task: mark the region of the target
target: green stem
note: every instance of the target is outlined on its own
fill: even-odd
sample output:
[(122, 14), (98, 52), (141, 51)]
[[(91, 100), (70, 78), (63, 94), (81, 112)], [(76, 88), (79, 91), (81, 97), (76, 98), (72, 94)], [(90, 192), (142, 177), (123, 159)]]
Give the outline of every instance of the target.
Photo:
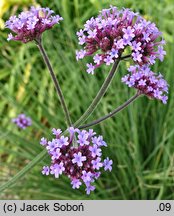
[(98, 119), (90, 123), (80, 126), (79, 129), (81, 129), (88, 128), (88, 127), (96, 125), (105, 120), (113, 116), (125, 108), (131, 103), (137, 99), (140, 95), (138, 92), (137, 94), (136, 94), (123, 104), (117, 108), (116, 109), (105, 116)]
[(124, 56), (123, 57), (122, 55), (121, 60), (125, 60), (130, 58), (132, 56), (129, 54)]
[(52, 79), (54, 83), (55, 88), (59, 98), (64, 112), (68, 127), (72, 125), (72, 124), (69, 112), (67, 107), (65, 101), (60, 85), (58, 79), (56, 77), (50, 62), (48, 57), (45, 51), (43, 45), (42, 47), (41, 39), (37, 39), (39, 40), (36, 40), (36, 43), (40, 51), (46, 65), (50, 73)]
[(74, 123), (74, 127), (76, 127), (80, 125), (85, 121), (87, 120), (87, 119), (93, 112), (96, 108), (99, 103), (106, 92), (112, 80), (113, 79), (116, 72), (117, 71), (120, 60), (121, 59), (117, 59), (113, 65), (113, 66), (107, 77), (104, 82), (96, 96), (93, 100), (92, 102), (83, 115)]

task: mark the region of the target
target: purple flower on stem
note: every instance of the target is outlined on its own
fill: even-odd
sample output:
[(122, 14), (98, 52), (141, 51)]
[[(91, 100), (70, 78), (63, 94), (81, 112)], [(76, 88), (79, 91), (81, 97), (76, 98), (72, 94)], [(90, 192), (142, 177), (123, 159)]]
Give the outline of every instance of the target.
[(30, 7), (32, 8), (28, 11), (20, 13), (18, 16), (11, 16), (7, 22), (6, 20), (6, 27), (10, 29), (14, 34), (10, 33), (7, 40), (12, 40), (21, 41), (24, 43), (40, 38), (42, 33), (47, 30), (51, 28), (60, 21), (64, 19), (58, 15), (53, 15), (54, 11), (49, 9), (50, 8)]
[(65, 146), (69, 145), (68, 138), (68, 137), (61, 136), (59, 140), (58, 138), (58, 147), (62, 148), (60, 147)]
[(110, 53), (110, 56), (113, 58), (118, 58), (118, 50), (117, 50), (113, 48)]
[(43, 166), (42, 174), (45, 175), (49, 175), (50, 171), (50, 168), (47, 166)]
[(113, 56), (108, 56), (104, 59), (104, 63), (105, 61), (106, 65), (110, 65), (110, 64), (114, 63), (114, 61), (112, 57)]
[(32, 122), (31, 118), (25, 116), (27, 115), (24, 114), (20, 114), (16, 117), (18, 118), (13, 118), (12, 121), (14, 123), (21, 129), (25, 129), (30, 126), (31, 126)]
[(59, 148), (57, 148), (57, 149), (51, 152), (52, 156), (51, 159), (54, 160), (59, 159), (62, 153), (61, 153)]
[(163, 95), (161, 99), (163, 104), (167, 104), (168, 97), (165, 95)]
[(77, 189), (75, 188), (79, 189), (80, 185), (82, 184), (79, 179), (74, 179), (71, 181), (72, 187), (73, 189)]
[(77, 144), (78, 142), (81, 146), (85, 145), (88, 145), (89, 143), (88, 139), (87, 141), (88, 137), (88, 133), (84, 130), (81, 132), (79, 132)]
[(88, 145), (89, 143), (89, 141), (84, 137), (80, 138), (79, 138), (77, 142), (78, 143), (82, 146), (84, 145)]
[(75, 164), (76, 162), (79, 167), (83, 166), (83, 162), (86, 161), (86, 156), (82, 156), (82, 153), (80, 152), (76, 153), (78, 154), (74, 153), (73, 157), (74, 155), (73, 161), (72, 159), (72, 163), (74, 163)]
[(124, 33), (123, 38), (131, 40), (131, 39), (135, 37), (134, 31), (136, 31), (130, 27), (132, 26), (128, 26), (127, 28), (123, 28), (123, 30), (122, 30)]
[(98, 54), (96, 54), (93, 59), (94, 59), (94, 64), (95, 62), (98, 66), (100, 64), (102, 60), (102, 56)]
[(70, 135), (74, 135), (75, 132), (78, 132), (78, 129), (76, 129), (73, 127), (69, 127), (68, 130), (70, 134)]
[(91, 152), (93, 157), (99, 156), (100, 158), (101, 154), (101, 149), (99, 148), (98, 147), (95, 143), (94, 145), (89, 147), (89, 149)]
[(88, 34), (88, 38), (95, 38), (97, 34), (97, 30), (96, 29), (92, 30), (89, 29)]
[(91, 64), (87, 64), (88, 70), (87, 68), (87, 73), (92, 74), (94, 74), (94, 69), (95, 69), (94, 65), (90, 63)]
[(47, 145), (47, 139), (43, 137), (42, 137), (40, 141), (40, 144), (44, 146)]
[(105, 172), (107, 170), (111, 171), (112, 170), (112, 166), (113, 162), (111, 159), (110, 161), (108, 157), (104, 160), (103, 164)]
[[(69, 131), (70, 137), (59, 136), (52, 140), (48, 141), (44, 138), (41, 139), (44, 144), (45, 149), (46, 148), (51, 159), (51, 163), (50, 167), (46, 165), (43, 169), (42, 174), (47, 175), (52, 174), (57, 178), (64, 173), (71, 180), (71, 184), (73, 189), (78, 189), (83, 182), (86, 186), (86, 193), (89, 195), (91, 191), (95, 190), (95, 186), (90, 184), (93, 183), (100, 177), (101, 173), (99, 170), (105, 165), (109, 167), (106, 162), (107, 161), (102, 162), (101, 158), (102, 152), (101, 147), (106, 145), (105, 141), (104, 141), (102, 136), (97, 136), (93, 129), (89, 129), (89, 131), (84, 130), (80, 131), (80, 130), (76, 128), (71, 127), (66, 131)], [(60, 132), (61, 130), (54, 129), (55, 135), (57, 135), (57, 131)], [(73, 146), (73, 138), (76, 138), (74, 142), (76, 142), (76, 146)], [(66, 145), (63, 143), (69, 143)]]
[(58, 148), (57, 142), (54, 140), (50, 141), (48, 141), (48, 145), (47, 145), (46, 149), (52, 152), (54, 151), (57, 146)]
[(76, 60), (83, 59), (86, 53), (86, 51), (84, 50), (79, 50), (81, 51), (76, 51)]
[(100, 147), (103, 146), (105, 146), (106, 148), (107, 145), (105, 141), (104, 141), (102, 136), (97, 136), (99, 137), (96, 136), (92, 138), (93, 143)]
[(13, 39), (13, 37), (12, 33), (9, 33), (8, 36), (7, 41), (9, 41)]
[(84, 32), (81, 28), (80, 31), (75, 34), (79, 37), (80, 37), (84, 36)]
[(92, 180), (92, 176), (93, 176), (91, 172), (87, 172), (84, 170), (83, 172), (82, 170), (82, 175), (83, 173), (82, 177), (81, 177), (84, 182), (85, 183), (90, 182)]
[(59, 137), (59, 135), (63, 132), (59, 129), (57, 129), (53, 128), (52, 131), (53, 135), (56, 135), (54, 136)]
[(147, 42), (149, 42), (151, 40), (150, 37), (150, 33), (148, 32), (143, 32), (143, 40)]
[(154, 64), (156, 59), (160, 59), (162, 61), (164, 56), (166, 53), (163, 49), (165, 42), (162, 37), (162, 35), (154, 23), (147, 21), (137, 13), (135, 13), (129, 9), (125, 9), (119, 10), (115, 7), (112, 6), (108, 9), (103, 9), (100, 13), (96, 18), (92, 17), (91, 19), (86, 21), (84, 28), (80, 30), (77, 34), (79, 40), (79, 44), (83, 46), (85, 51), (85, 55), (78, 55), (77, 59), (83, 58), (86, 56), (93, 56), (94, 54), (93, 60), (94, 62), (87, 64), (87, 72), (93, 74), (94, 74), (94, 70), (103, 64), (109, 65), (114, 63), (114, 60), (121, 57), (125, 49), (129, 46), (131, 47), (130, 55), (135, 63), (140, 65), (140, 66), (148, 64)]
[(102, 168), (103, 164), (101, 162), (101, 158), (99, 157), (98, 156), (96, 160), (92, 160), (91, 164), (92, 163), (93, 164), (93, 168), (99, 170), (101, 166)]
[(129, 39), (126, 38), (123, 38), (123, 43), (125, 47), (129, 45), (130, 47), (132, 43), (131, 44), (131, 39), (127, 38)]
[(138, 62), (142, 62), (142, 57), (143, 55), (141, 53), (137, 52), (133, 52), (132, 54), (133, 60)]
[(82, 45), (86, 42), (86, 40), (85, 36), (81, 36), (83, 37), (79, 37), (79, 44)]
[(149, 64), (151, 65), (155, 64), (155, 62), (156, 56), (150, 56), (149, 59)]
[(132, 44), (132, 48), (135, 52), (139, 52), (141, 49), (141, 42), (138, 42), (138, 43), (135, 41), (133, 41)]
[(117, 41), (116, 39), (115, 43), (117, 50), (122, 49), (124, 49), (125, 45), (124, 47), (124, 43), (123, 39), (121, 39)]
[(88, 184), (87, 185), (87, 186), (85, 190), (88, 196), (90, 194), (92, 190), (93, 192), (95, 190), (95, 186)]
[(89, 129), (88, 134), (88, 139), (91, 139), (95, 134), (96, 136), (96, 131), (95, 133), (93, 129)]
[(154, 98), (160, 100), (165, 104), (166, 104), (167, 100), (167, 96), (164, 94), (168, 93), (168, 85), (166, 81), (164, 80), (162, 75), (160, 74), (156, 74), (150, 70), (151, 69), (147, 66), (139, 67), (141, 66), (135, 66), (130, 68), (129, 69), (129, 70), (131, 73), (122, 78), (122, 82), (123, 82), (130, 87), (134, 87), (134, 88), (138, 89), (140, 94), (144, 94), (151, 98)]
[(94, 174), (94, 178), (97, 179), (100, 177), (101, 173), (102, 172), (97, 172), (95, 173)]
[(51, 172), (50, 173), (55, 175), (55, 178), (59, 178), (59, 175), (63, 174), (62, 173), (65, 169), (65, 168), (62, 162), (61, 161), (58, 165), (57, 163), (50, 167), (51, 168)]
[(163, 62), (164, 56), (165, 54), (166, 56), (166, 50), (165, 52), (162, 46), (159, 46), (158, 49), (158, 53), (157, 51), (158, 55), (159, 58), (161, 62), (162, 60)]
[(138, 85), (144, 87), (142, 86), (146, 86), (146, 80), (140, 79), (138, 83)]

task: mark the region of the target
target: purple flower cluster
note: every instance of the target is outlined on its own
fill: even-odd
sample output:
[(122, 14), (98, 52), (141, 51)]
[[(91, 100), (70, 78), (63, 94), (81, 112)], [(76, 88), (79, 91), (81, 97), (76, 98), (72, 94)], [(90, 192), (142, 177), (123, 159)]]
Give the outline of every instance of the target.
[(167, 102), (167, 100), (168, 98), (165, 93), (168, 93), (168, 85), (166, 81), (164, 80), (162, 75), (160, 74), (156, 74), (150, 70), (148, 66), (143, 66), (141, 67), (137, 65), (136, 66), (132, 66), (128, 69), (131, 74), (129, 74), (125, 76), (122, 78), (122, 82), (123, 82), (130, 87), (133, 87), (139, 90), (140, 94), (144, 94), (151, 98), (155, 98), (162, 101), (165, 105)]
[(18, 118), (13, 118), (12, 121), (14, 123), (20, 128), (22, 129), (26, 129), (27, 127), (31, 126), (32, 122), (30, 118), (28, 116), (27, 118), (25, 114), (20, 114), (16, 117)]
[(166, 42), (160, 38), (162, 34), (158, 29), (154, 23), (147, 21), (136, 13), (133, 12), (128, 9), (119, 10), (115, 7), (111, 6), (109, 9), (105, 9), (100, 12), (99, 16), (95, 18), (93, 17), (89, 20), (88, 20), (84, 26), (84, 29), (82, 29), (77, 33), (79, 44), (84, 46), (84, 48), (76, 52), (76, 60), (82, 59), (86, 56), (90, 56), (94, 54), (93, 59), (93, 63), (87, 64), (87, 72), (94, 75), (94, 70), (102, 64), (111, 65), (116, 59), (120, 58), (123, 53), (127, 47), (130, 47), (130, 55), (134, 62), (139, 65), (150, 64), (148, 65), (154, 64), (156, 59), (163, 61), (164, 55), (167, 53), (163, 50), (163, 46)]
[(52, 132), (57, 137), (48, 142), (46, 138), (42, 138), (40, 142), (41, 145), (45, 146), (51, 158), (51, 166), (44, 166), (41, 174), (47, 175), (52, 174), (57, 178), (63, 173), (69, 177), (71, 181), (72, 188), (77, 189), (84, 183), (86, 186), (86, 193), (90, 194), (91, 191), (95, 190), (95, 186), (91, 184), (97, 179), (98, 179), (101, 173), (100, 170), (103, 167), (105, 171), (107, 170), (112, 171), (112, 161), (108, 157), (102, 162), (101, 156), (102, 152), (101, 147), (107, 145), (102, 136), (95, 136), (96, 133), (91, 129), (89, 131), (76, 129), (70, 126), (69, 130), (70, 136), (68, 137), (61, 135), (62, 131), (59, 129), (53, 129)]
[(60, 23), (58, 22), (64, 19), (58, 15), (53, 16), (54, 11), (49, 9), (50, 8), (40, 8), (30, 7), (32, 8), (28, 11), (20, 13), (18, 16), (11, 16), (9, 20), (7, 21), (6, 22), (6, 27), (10, 29), (11, 31), (15, 33), (15, 35), (14, 36), (11, 32), (8, 36), (8, 41), (10, 40), (14, 40), (21, 41), (25, 43), (40, 38), (41, 34), (46, 30), (52, 28), (56, 23)]

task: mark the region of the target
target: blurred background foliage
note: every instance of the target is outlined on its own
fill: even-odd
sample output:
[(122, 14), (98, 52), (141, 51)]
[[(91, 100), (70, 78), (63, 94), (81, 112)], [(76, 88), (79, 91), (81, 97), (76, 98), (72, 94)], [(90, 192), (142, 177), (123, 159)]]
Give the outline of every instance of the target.
[[(101, 177), (96, 184), (96, 191), (87, 198), (83, 187), (79, 190), (72, 190), (68, 178), (62, 177), (58, 179), (41, 175), (42, 166), (49, 163), (49, 157), (38, 164), (12, 187), (0, 194), (0, 199), (174, 199), (174, 98), (173, 94), (174, 88), (173, 84), (174, 52), (174, 0), (99, 0), (54, 0), (50, 1), (16, 0), (1, 0), (0, 7), (1, 28), (0, 35), (0, 184), (5, 183), (34, 158), (42, 149), (38, 142), (42, 136), (50, 137), (51, 127), (66, 129), (62, 111), (54, 90), (51, 80), (39, 53), (34, 43), (22, 44), (18, 42), (6, 42), (8, 30), (3, 29), (3, 20), (7, 20), (11, 15), (26, 9), (32, 4), (50, 8), (63, 17), (64, 21), (53, 29), (44, 33), (44, 45), (51, 59), (52, 64), (60, 81), (73, 121), (78, 119), (88, 106), (96, 94), (108, 72), (109, 68), (104, 66), (96, 71), (94, 76), (88, 75), (85, 71), (86, 60), (75, 62), (75, 50), (78, 49), (76, 31), (83, 27), (84, 22), (91, 17), (97, 15), (99, 10), (106, 8), (111, 4), (120, 8), (127, 7), (139, 13), (149, 20), (155, 22), (164, 35), (167, 54), (163, 63), (157, 62), (153, 67), (154, 71), (161, 72), (170, 84), (169, 102), (166, 106), (159, 102), (142, 97), (128, 108), (112, 118), (94, 128), (98, 133), (103, 135), (108, 144), (108, 148), (104, 150), (104, 156), (109, 156), (114, 162), (112, 173), (103, 173)], [(107, 93), (98, 108), (93, 114), (88, 121), (95, 119), (111, 111), (129, 98), (134, 93), (134, 89), (129, 89), (120, 82), (121, 77), (127, 73), (126, 68), (130, 62), (122, 62), (120, 66), (119, 71)], [(22, 112), (29, 116), (33, 119), (33, 126), (24, 131), (19, 131), (11, 122), (11, 118)]]

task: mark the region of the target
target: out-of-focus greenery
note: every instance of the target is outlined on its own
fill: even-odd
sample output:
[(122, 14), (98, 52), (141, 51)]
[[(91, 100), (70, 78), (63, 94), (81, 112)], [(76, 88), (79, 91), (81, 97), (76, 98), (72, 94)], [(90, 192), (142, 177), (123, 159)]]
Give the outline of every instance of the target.
[[(116, 0), (55, 0), (49, 1), (36, 1), (44, 7), (49, 7), (62, 16), (65, 20), (53, 29), (44, 33), (44, 44), (61, 84), (65, 98), (74, 122), (78, 119), (88, 106), (96, 94), (109, 71), (108, 67), (103, 66), (97, 70), (95, 76), (89, 75), (85, 72), (87, 59), (79, 62), (75, 61), (75, 49), (79, 48), (77, 44), (76, 31), (83, 27), (84, 22), (91, 17), (97, 15), (102, 8), (108, 8), (110, 4), (120, 7), (128, 7), (140, 13), (147, 19), (155, 22), (164, 35), (166, 42), (167, 55), (162, 63), (158, 62), (153, 66), (153, 70), (162, 73), (170, 85), (169, 99), (168, 104), (164, 105), (157, 101), (142, 97), (133, 104), (113, 118), (94, 127), (94, 130), (103, 135), (109, 146), (104, 149), (104, 156), (109, 156), (114, 162), (112, 173), (107, 172), (102, 174), (96, 185), (96, 191), (87, 198), (83, 188), (76, 190), (71, 189), (69, 179), (63, 176), (59, 179), (55, 179), (51, 176), (47, 177), (41, 175), (42, 166), (50, 162), (49, 157), (38, 164), (12, 187), (0, 194), (0, 199), (120, 199), (174, 199), (174, 98), (173, 94), (174, 90), (173, 82), (174, 56), (174, 7), (173, 0)], [(48, 72), (34, 43), (22, 44), (18, 42), (7, 42), (6, 39), (8, 30), (0, 31), (0, 151), (0, 184), (5, 183), (42, 151), (39, 141), (42, 136), (51, 137), (51, 128), (66, 128), (61, 108)], [(111, 111), (135, 93), (120, 82), (121, 77), (127, 73), (125, 62), (122, 62), (117, 75), (98, 108), (93, 114), (88, 121), (101, 117)], [(11, 122), (11, 118), (22, 112), (33, 118), (33, 126), (24, 131), (19, 131)], [(10, 5), (9, 10), (3, 14), (3, 19), (7, 19), (13, 13), (14, 5)], [(17, 11), (21, 11), (23, 6), (18, 6)]]

